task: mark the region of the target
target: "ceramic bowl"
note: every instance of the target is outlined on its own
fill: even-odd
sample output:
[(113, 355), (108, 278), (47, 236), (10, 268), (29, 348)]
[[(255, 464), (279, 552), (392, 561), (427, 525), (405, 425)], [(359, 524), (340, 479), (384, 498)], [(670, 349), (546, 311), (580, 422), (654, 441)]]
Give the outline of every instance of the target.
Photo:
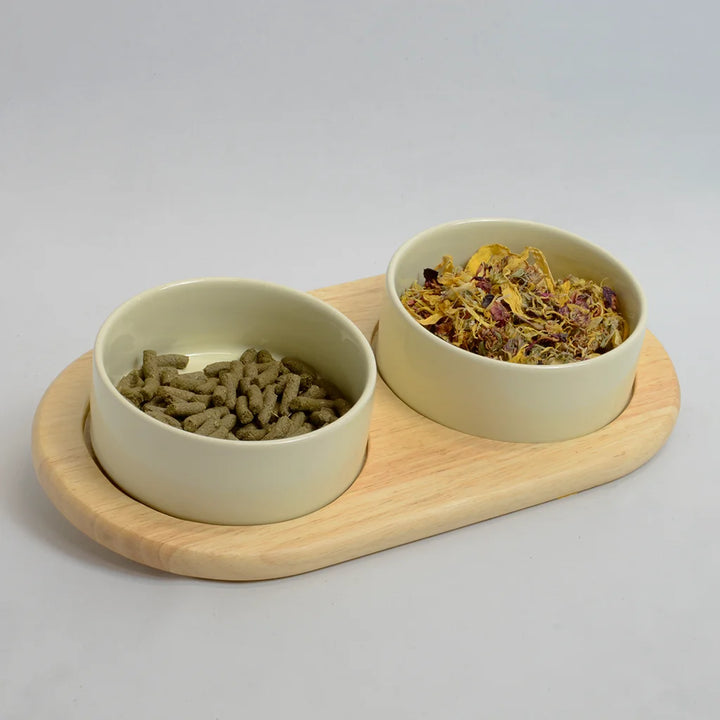
[[(267, 282), (233, 278), (207, 278), (174, 283), (141, 293), (116, 309), (100, 328), (94, 348), (90, 424), (93, 449), (104, 471), (124, 491), (146, 505), (176, 517), (209, 523), (240, 525), (278, 522), (310, 513), (335, 499), (351, 485), (364, 463), (376, 374), (375, 360), (369, 342), (349, 319), (327, 304), (307, 294)], [(314, 366), (321, 375), (336, 384), (354, 406), (334, 423), (300, 436), (267, 441), (235, 441), (199, 436), (162, 424), (128, 402), (114, 387), (131, 368), (140, 367), (143, 349), (191, 355), (187, 371), (200, 370), (209, 362), (237, 358), (247, 347), (266, 348), (276, 357), (295, 356)]]
[[(469, 434), (502, 441), (529, 442), (561, 441), (596, 431), (617, 417), (624, 409), (631, 395), (646, 324), (646, 303), (641, 288), (628, 270), (602, 248), (564, 230), (527, 221), (499, 219), (472, 219), (444, 224), (424, 231), (401, 246), (389, 263), (376, 343), (376, 357), (381, 376), (397, 396), (416, 411), (441, 424)], [(480, 246), (498, 242), (517, 252), (529, 245), (543, 250), (555, 278), (571, 274), (607, 284), (617, 292), (620, 310), (630, 325), (629, 336), (621, 345), (598, 357), (565, 365), (527, 366), (479, 356), (446, 343), (416, 322), (403, 307), (399, 297), (415, 280), (422, 281), (424, 268), (436, 268), (444, 255), (451, 255), (457, 264), (464, 264)]]

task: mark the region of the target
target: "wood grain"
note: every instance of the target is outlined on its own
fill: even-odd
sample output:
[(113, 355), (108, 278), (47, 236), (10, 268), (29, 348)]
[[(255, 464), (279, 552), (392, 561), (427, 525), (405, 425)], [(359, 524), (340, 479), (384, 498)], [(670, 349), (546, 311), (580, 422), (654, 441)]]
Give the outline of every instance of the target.
[[(87, 353), (68, 366), (51, 384), (36, 411), (32, 435), (33, 461), (39, 481), (56, 508), (76, 527), (103, 546), (140, 563), (180, 575), (227, 580), (255, 580), (294, 575), (366, 555), (591, 488), (626, 475), (650, 459), (669, 437), (679, 411), (680, 392), (673, 364), (656, 338), (648, 331), (641, 356), (633, 397), (623, 414), (599, 432), (566, 442), (537, 444), (502, 443), (466, 435), (433, 423), (404, 405), (379, 378), (377, 386), (366, 465), (354, 484), (335, 502), (307, 516), (280, 523), (256, 526), (222, 526), (190, 522), (162, 514), (129, 498), (108, 479), (94, 461), (84, 429), (88, 409), (91, 377), (91, 353)], [(381, 275), (313, 292), (343, 312), (370, 338), (378, 318), (383, 279)]]

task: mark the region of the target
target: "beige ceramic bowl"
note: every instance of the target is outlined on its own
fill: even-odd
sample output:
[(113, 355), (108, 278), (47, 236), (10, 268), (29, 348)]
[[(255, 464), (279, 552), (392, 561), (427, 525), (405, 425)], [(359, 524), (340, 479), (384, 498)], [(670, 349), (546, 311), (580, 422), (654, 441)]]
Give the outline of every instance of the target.
[[(645, 333), (646, 305), (641, 288), (626, 268), (602, 249), (566, 231), (531, 222), (499, 219), (476, 219), (448, 223), (426, 230), (401, 246), (389, 264), (376, 344), (376, 355), (380, 374), (394, 392), (412, 408), (438, 423), (470, 434), (498, 440), (526, 442), (558, 441), (590, 433), (606, 425), (623, 411), (631, 395), (637, 363)], [(529, 245), (543, 250), (555, 278), (570, 274), (609, 284), (618, 294), (620, 309), (629, 322), (631, 332), (623, 344), (602, 356), (573, 364), (549, 366), (525, 366), (482, 357), (460, 349), (436, 337), (411, 318), (400, 302), (400, 296), (415, 280), (422, 280), (423, 268), (437, 267), (443, 255), (452, 255), (456, 263), (463, 265), (480, 246), (498, 242), (517, 252)]]
[[(374, 358), (368, 341), (350, 320), (327, 304), (307, 294), (270, 283), (236, 278), (218, 278), (185, 281), (146, 291), (117, 308), (100, 328), (94, 349), (91, 406), (91, 435), (93, 448), (102, 467), (120, 488), (141, 502), (173, 516), (203, 522), (225, 524), (254, 524), (281, 521), (309, 513), (334, 500), (350, 486), (364, 463), (376, 374)], [(268, 348), (276, 357), (289, 355), (301, 358), (338, 386), (354, 404), (351, 410), (332, 424), (300, 436), (268, 441), (231, 441), (193, 435), (153, 420), (122, 397), (114, 386), (132, 367), (139, 367), (143, 349), (190, 354), (189, 372), (216, 360), (237, 358), (247, 347)]]

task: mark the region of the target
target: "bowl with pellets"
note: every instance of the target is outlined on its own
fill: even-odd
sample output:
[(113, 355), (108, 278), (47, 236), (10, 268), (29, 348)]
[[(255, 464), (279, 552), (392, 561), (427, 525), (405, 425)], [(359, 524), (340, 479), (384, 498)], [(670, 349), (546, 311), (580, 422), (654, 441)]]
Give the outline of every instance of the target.
[(113, 311), (98, 332), (93, 353), (93, 378), (90, 408), (90, 434), (93, 450), (105, 473), (127, 494), (154, 509), (179, 518), (214, 524), (245, 525), (279, 522), (310, 513), (333, 501), (351, 485), (364, 464), (376, 374), (373, 352), (366, 338), (349, 319), (326, 303), (306, 293), (269, 282), (239, 278), (202, 278), (172, 283), (140, 293)]

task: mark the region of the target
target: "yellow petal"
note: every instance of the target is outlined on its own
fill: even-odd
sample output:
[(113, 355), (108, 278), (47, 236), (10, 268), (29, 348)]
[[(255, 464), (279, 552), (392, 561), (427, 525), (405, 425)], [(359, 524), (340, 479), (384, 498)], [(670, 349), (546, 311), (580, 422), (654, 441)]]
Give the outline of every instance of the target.
[(470, 258), (464, 269), (474, 277), (477, 273), (482, 263), (487, 263), (494, 255), (506, 255), (510, 253), (508, 248), (499, 244), (490, 244), (482, 247)]

